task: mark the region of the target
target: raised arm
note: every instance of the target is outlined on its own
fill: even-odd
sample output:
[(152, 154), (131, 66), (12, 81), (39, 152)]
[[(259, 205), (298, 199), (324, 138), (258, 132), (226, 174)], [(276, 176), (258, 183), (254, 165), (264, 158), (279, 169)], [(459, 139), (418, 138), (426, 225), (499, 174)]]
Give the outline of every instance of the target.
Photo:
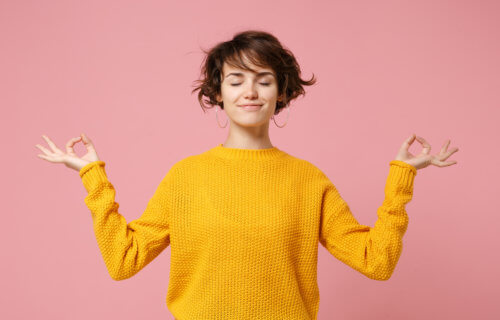
[[(141, 217), (127, 224), (125, 218), (118, 213), (119, 204), (115, 202), (115, 190), (108, 180), (104, 169), (105, 163), (99, 159), (93, 143), (83, 132), (79, 137), (70, 139), (66, 145), (66, 152), (58, 148), (54, 142), (44, 135), (43, 136), (49, 146), (50, 150), (38, 144), (36, 146), (45, 154), (37, 154), (41, 158), (52, 163), (61, 163), (70, 168), (79, 172), (84, 186), (88, 192), (85, 202), (91, 211), (95, 233), (99, 247), (109, 273), (114, 280), (121, 280), (129, 278), (138, 272), (154, 259), (164, 249), (170, 244), (170, 232), (167, 214), (169, 210), (169, 197), (173, 192), (170, 188), (172, 180), (172, 168), (161, 182), (155, 193), (150, 199), (148, 204)], [(74, 145), (79, 142), (83, 142), (87, 150), (86, 154), (80, 157), (74, 152)]]
[(399, 160), (392, 160), (390, 164), (389, 173), (385, 188), (385, 199), (377, 211), (378, 219), (373, 227), (359, 224), (353, 215), (347, 203), (343, 200), (335, 187), (327, 177), (323, 174), (324, 189), (323, 196), (320, 235), (319, 241), (333, 256), (369, 278), (376, 280), (388, 280), (393, 273), (402, 251), (402, 238), (406, 231), (409, 221), (405, 206), (412, 198), (414, 177), (417, 173), (415, 167)]
[(154, 194), (150, 199), (145, 210), (139, 218), (128, 223), (118, 211), (119, 205), (115, 200), (115, 190), (113, 186), (108, 180), (104, 168), (106, 164), (102, 161), (96, 161), (87, 165), (80, 170), (80, 176), (88, 194), (85, 198), (85, 202), (92, 214), (93, 226), (99, 248), (110, 276), (115, 280), (122, 280), (132, 277), (147, 265), (163, 251), (170, 243), (170, 231), (167, 214), (169, 210), (168, 196), (171, 191), (169, 187), (171, 172), (163, 179)]

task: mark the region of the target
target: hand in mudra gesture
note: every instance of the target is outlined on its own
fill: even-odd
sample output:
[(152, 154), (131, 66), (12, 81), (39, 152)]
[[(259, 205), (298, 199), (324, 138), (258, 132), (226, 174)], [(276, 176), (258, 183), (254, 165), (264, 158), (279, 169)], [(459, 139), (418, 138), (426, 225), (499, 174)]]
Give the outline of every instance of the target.
[[(73, 138), (67, 142), (66, 147), (66, 153), (59, 149), (47, 136), (43, 135), (42, 136), (53, 151), (51, 151), (42, 146), (38, 144), (36, 145), (45, 155), (39, 154), (38, 153), (38, 157), (54, 163), (64, 163), (68, 167), (73, 169), (79, 171), (86, 165), (92, 162), (99, 160), (97, 153), (92, 142), (86, 135), (82, 133), (79, 137)], [(78, 157), (73, 149), (75, 144), (80, 141), (82, 141), (86, 148), (87, 152), (84, 156)]]
[[(399, 160), (407, 163), (413, 166), (417, 169), (425, 168), (431, 164), (439, 167), (443, 167), (452, 165), (457, 163), (457, 161), (446, 161), (451, 155), (459, 150), (457, 147), (449, 151), (447, 150), (450, 143), (450, 139), (445, 143), (441, 149), (439, 154), (435, 155), (431, 155), (429, 154), (431, 147), (429, 143), (421, 137), (414, 134), (406, 140), (401, 147), (397, 155), (395, 160)], [(415, 156), (411, 154), (408, 150), (411, 145), (416, 139), (423, 146), (423, 150), (419, 155)]]

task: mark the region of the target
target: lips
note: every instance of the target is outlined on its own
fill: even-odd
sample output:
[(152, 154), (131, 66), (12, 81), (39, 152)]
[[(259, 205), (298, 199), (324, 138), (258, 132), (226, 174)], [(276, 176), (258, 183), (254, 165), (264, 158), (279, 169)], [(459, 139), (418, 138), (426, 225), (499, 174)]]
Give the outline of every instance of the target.
[(263, 105), (253, 104), (247, 104), (249, 105), (244, 105), (238, 106), (241, 108), (248, 111), (252, 111), (259, 110), (262, 106)]

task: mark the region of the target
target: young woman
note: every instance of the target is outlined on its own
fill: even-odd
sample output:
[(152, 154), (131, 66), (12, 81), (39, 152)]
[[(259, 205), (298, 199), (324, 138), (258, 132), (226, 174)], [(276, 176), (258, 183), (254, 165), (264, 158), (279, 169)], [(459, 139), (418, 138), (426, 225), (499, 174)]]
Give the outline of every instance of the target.
[[(314, 84), (315, 80), (305, 81), (300, 78), (300, 69), (294, 56), (272, 34), (251, 30), (234, 35), (232, 40), (219, 44), (206, 53), (199, 85), (192, 92), (199, 90), (198, 98), (202, 109), (218, 106), (227, 114), (229, 125), (226, 141), (202, 153), (188, 157), (174, 164), (164, 177), (140, 218), (127, 223), (118, 210), (113, 186), (106, 177), (104, 161), (99, 159), (92, 141), (85, 134), (69, 140), (63, 153), (48, 137), (43, 136), (52, 151), (37, 145), (44, 153), (40, 158), (77, 170), (88, 193), (85, 201), (92, 214), (96, 238), (110, 276), (117, 281), (130, 278), (146, 266), (170, 244), (171, 250), (171, 267), (166, 304), (176, 319), (316, 319), (319, 305), (319, 292), (316, 279), (318, 242), (322, 244), (334, 257), (371, 279), (388, 280), (393, 273), (402, 250), (402, 239), (409, 223), (405, 206), (412, 198), (413, 182), (418, 170), (431, 165), (443, 167), (457, 163), (446, 161), (458, 148), (448, 151), (449, 139), (437, 155), (430, 155), (431, 147), (423, 138), (413, 135), (403, 142), (394, 160), (390, 162), (384, 201), (377, 211), (378, 219), (373, 227), (359, 224), (331, 181), (320, 169), (273, 146), (269, 136), (270, 118), (278, 125), (273, 117), (285, 109), (288, 117), (290, 102), (305, 91), (302, 86)], [(73, 148), (80, 140), (89, 152), (81, 158), (76, 155)], [(415, 157), (407, 150), (416, 139), (424, 149)]]

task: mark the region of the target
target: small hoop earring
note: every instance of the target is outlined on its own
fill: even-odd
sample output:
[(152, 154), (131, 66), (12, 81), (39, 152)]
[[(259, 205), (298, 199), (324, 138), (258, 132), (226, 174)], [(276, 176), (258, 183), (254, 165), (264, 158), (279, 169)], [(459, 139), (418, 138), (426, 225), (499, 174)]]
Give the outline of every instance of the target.
[(228, 120), (227, 120), (225, 125), (223, 126), (221, 126), (218, 118), (218, 109), (220, 109), (216, 106), (215, 108), (216, 118), (218, 125), (221, 128), (225, 128), (227, 126), (228, 122)]
[(274, 115), (270, 118), (272, 118), (274, 122), (277, 127), (282, 128), (287, 124), (290, 112), (290, 107), (288, 106), (286, 107), (287, 111), (287, 117), (285, 123), (281, 126), (277, 124), (275, 120)]

